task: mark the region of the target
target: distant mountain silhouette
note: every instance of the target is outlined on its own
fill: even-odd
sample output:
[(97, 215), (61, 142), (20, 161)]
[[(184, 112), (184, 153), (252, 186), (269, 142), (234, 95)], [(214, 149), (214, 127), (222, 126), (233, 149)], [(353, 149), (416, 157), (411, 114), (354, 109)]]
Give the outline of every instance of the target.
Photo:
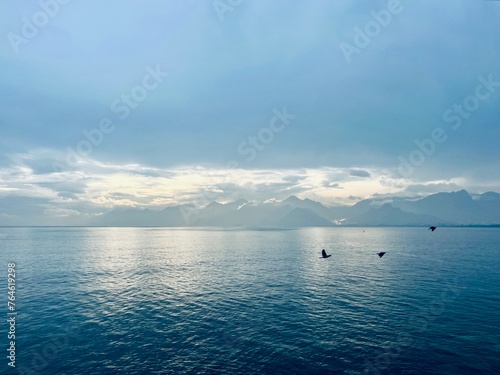
[(405, 211), (420, 214), (430, 214), (438, 217), (442, 220), (445, 220), (457, 222), (467, 222), (474, 221), (477, 214), (475, 204), (470, 195), (465, 190), (449, 193), (437, 193), (421, 199), (413, 201), (399, 201), (393, 205)]
[(290, 228), (299, 227), (345, 225), (382, 226), (477, 225), (485, 225), (500, 224), (500, 194), (493, 192), (472, 196), (465, 190), (455, 192), (433, 194), (423, 198), (414, 199), (397, 197), (390, 199), (374, 198), (360, 201), (351, 206), (329, 207), (309, 199), (301, 199), (293, 195), (282, 201), (270, 201), (266, 203), (250, 202), (243, 199), (224, 204), (217, 202), (213, 202), (201, 208), (188, 205), (169, 207), (160, 210), (133, 208), (115, 208), (85, 224), (103, 226), (205, 226), (228, 227), (237, 226), (282, 227)]
[(289, 206), (284, 206), (272, 204), (261, 204), (249, 203), (245, 201), (247, 203), (235, 204), (231, 203), (217, 206), (211, 204), (204, 208), (200, 209), (198, 213), (193, 215), (189, 225), (202, 226), (218, 226), (222, 227), (233, 226), (274, 226), (276, 222), (282, 218), (293, 209)]
[(478, 213), (478, 217), (476, 223), (500, 223), (500, 194), (493, 192), (487, 192), (478, 196), (474, 201), (477, 206)]
[[(409, 226), (425, 226), (429, 223), (436, 223), (440, 221), (437, 218), (433, 216), (425, 214), (418, 214), (405, 212), (398, 208), (393, 207), (390, 203), (388, 203), (376, 208), (371, 208), (367, 213), (347, 220), (345, 224), (350, 225), (377, 226), (398, 226), (402, 225)], [(440, 224), (444, 224), (441, 221)], [(450, 222), (449, 224), (454, 224)]]
[(316, 227), (335, 226), (332, 222), (317, 214), (313, 211), (309, 209), (303, 208), (295, 208), (287, 214), (280, 220), (276, 224), (277, 226), (290, 228), (293, 227)]
[(394, 206), (411, 213), (432, 215), (436, 217), (441, 221), (458, 223), (463, 224), (487, 224), (500, 223), (500, 194), (490, 192), (482, 194), (473, 199), (466, 190), (461, 190), (457, 192), (445, 193), (439, 193), (417, 200), (401, 200), (394, 203)]
[(193, 224), (199, 226), (225, 226), (234, 225), (234, 220), (238, 220), (237, 215), (239, 209), (249, 202), (241, 199), (227, 204), (223, 204), (216, 202), (212, 202), (204, 208), (199, 210), (192, 214), (190, 218), (186, 224)]
[(282, 202), (283, 205), (288, 205), (294, 208), (298, 208), (307, 209), (312, 211), (318, 215), (328, 219), (333, 219), (334, 214), (332, 210), (318, 202), (313, 201), (307, 198), (303, 200), (300, 199), (295, 196), (291, 196)]
[(182, 208), (184, 207), (193, 208), (189, 206), (177, 206), (175, 207), (168, 207), (161, 210), (142, 209), (134, 208), (116, 208), (98, 217), (88, 225), (105, 226), (185, 226), (186, 224), (182, 214)]

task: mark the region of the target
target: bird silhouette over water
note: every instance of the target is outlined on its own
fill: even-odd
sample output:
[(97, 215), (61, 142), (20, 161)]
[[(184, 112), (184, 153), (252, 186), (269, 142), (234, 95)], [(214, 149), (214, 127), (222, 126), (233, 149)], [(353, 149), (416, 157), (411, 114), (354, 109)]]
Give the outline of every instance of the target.
[(387, 253), (385, 252), (380, 252), (376, 254), (380, 257), (378, 258), (381, 258)]
[(332, 256), (330, 255), (328, 255), (325, 250), (324, 248), (322, 251), (322, 258), (326, 259), (327, 258)]
[(429, 230), (433, 231), (431, 232), (436, 231), (434, 230), (438, 227), (435, 226), (431, 226), (427, 229)]

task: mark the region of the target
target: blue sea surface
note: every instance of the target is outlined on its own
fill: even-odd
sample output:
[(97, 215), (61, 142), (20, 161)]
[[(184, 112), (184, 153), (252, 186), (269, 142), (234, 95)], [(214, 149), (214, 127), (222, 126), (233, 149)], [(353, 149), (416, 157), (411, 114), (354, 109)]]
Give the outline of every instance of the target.
[[(434, 233), (422, 228), (314, 228), (291, 230), (180, 228), (47, 228), (0, 228), (0, 291), (0, 312), (4, 317), (0, 330), (0, 345), (5, 355), (9, 349), (7, 314), (7, 263), (16, 262), (16, 369), (9, 368), (7, 356), (1, 355), (0, 374), (383, 374), (500, 374), (500, 229), (480, 228), (438, 228)], [(322, 248), (333, 255), (330, 259), (320, 259)], [(376, 255), (381, 251), (387, 252), (382, 259)]]

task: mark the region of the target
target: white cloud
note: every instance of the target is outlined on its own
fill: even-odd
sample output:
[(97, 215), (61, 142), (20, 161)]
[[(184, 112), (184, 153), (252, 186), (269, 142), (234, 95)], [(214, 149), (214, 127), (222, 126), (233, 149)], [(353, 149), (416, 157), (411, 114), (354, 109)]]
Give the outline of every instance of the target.
[[(240, 199), (257, 202), (268, 202), (284, 200), (291, 195), (312, 199), (328, 205), (341, 204), (351, 204), (357, 200), (375, 197), (379, 200), (401, 195), (406, 196), (422, 196), (441, 191), (452, 191), (473, 186), (468, 179), (458, 178), (446, 180), (420, 181), (400, 178), (394, 170), (370, 168), (334, 168), (330, 167), (290, 169), (227, 169), (196, 165), (164, 169), (138, 164), (113, 164), (87, 158), (81, 169), (40, 174), (25, 162), (34, 160), (27, 155), (18, 155), (12, 159), (18, 163), (7, 168), (0, 168), (0, 198), (17, 197), (16, 203), (25, 201), (28, 208), (19, 207), (20, 211), (30, 214), (43, 213), (49, 221), (64, 217), (86, 217), (118, 206), (157, 208), (182, 204), (191, 204), (202, 207), (213, 201), (228, 202)], [(12, 210), (4, 213), (12, 215), (16, 212)]]

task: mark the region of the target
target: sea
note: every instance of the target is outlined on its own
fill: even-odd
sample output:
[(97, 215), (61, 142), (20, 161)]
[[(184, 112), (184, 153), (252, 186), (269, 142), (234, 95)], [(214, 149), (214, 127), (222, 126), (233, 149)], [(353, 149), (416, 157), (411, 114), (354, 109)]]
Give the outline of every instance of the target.
[[(246, 374), (397, 374), (414, 375), (437, 374), (500, 374), (500, 228), (438, 228), (433, 232), (421, 227), (268, 229), (264, 228), (162, 228), (2, 227), (0, 231), (0, 344), (3, 354), (0, 359), (0, 374)], [(322, 248), (333, 256), (321, 259)], [(381, 259), (377, 252), (387, 252)]]

